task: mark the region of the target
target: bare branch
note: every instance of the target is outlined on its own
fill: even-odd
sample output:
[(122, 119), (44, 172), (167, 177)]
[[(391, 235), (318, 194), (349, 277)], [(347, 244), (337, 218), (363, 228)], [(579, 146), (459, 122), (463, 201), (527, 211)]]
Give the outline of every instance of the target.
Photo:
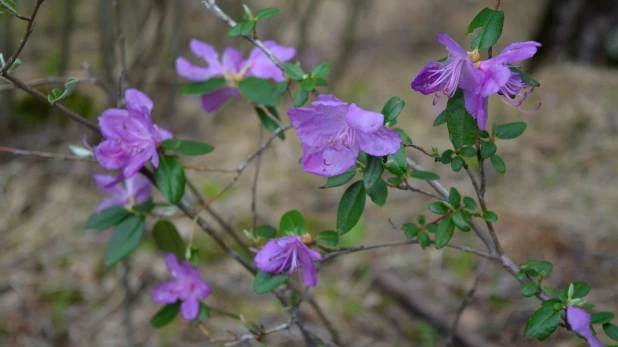
[(49, 159), (62, 160), (78, 161), (97, 162), (93, 157), (85, 157), (68, 155), (46, 152), (25, 150), (6, 147), (0, 147), (0, 152), (10, 153), (14, 155), (23, 156), (31, 156)]
[(12, 66), (20, 54), (29, 38), (34, 29), (35, 23), (35, 18), (38, 12), (40, 7), (45, 0), (37, 0), (35, 6), (31, 15), (29, 19), (24, 18), (20, 17), (20, 19), (25, 20), (29, 22), (26, 30), (21, 40), (16, 52), (9, 58), (5, 65), (0, 72), (0, 76), (6, 76), (7, 72)]

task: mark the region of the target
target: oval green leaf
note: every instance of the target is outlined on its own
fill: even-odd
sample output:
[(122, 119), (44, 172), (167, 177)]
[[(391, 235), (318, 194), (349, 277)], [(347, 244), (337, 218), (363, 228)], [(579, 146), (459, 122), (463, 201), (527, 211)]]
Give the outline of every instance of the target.
[(92, 214), (86, 223), (84, 229), (89, 230), (104, 230), (115, 226), (121, 222), (129, 215), (129, 211), (121, 206), (114, 206), (105, 209), (99, 212)]
[(347, 188), (340, 201), (337, 214), (337, 232), (342, 235), (348, 232), (356, 225), (360, 218), (364, 209), (366, 200), (366, 196), (362, 181), (358, 181)]
[(298, 210), (292, 210), (287, 212), (281, 217), (280, 222), (280, 226), (279, 231), (283, 234), (303, 236), (305, 233), (305, 221), (303, 216)]
[(133, 215), (117, 225), (105, 248), (104, 255), (104, 262), (105, 266), (110, 267), (130, 254), (138, 245), (143, 235), (145, 227), (145, 218), (142, 216), (137, 216)]
[(155, 180), (157, 188), (168, 201), (172, 203), (177, 203), (182, 197), (184, 193), (186, 180), (184, 170), (182, 165), (176, 156), (172, 156), (160, 155), (159, 166), (155, 174)]
[(169, 324), (177, 317), (180, 312), (180, 303), (179, 302), (175, 303), (166, 305), (162, 308), (151, 318), (150, 323), (153, 328), (158, 329), (163, 327)]
[(271, 292), (284, 283), (289, 279), (289, 276), (282, 274), (272, 274), (258, 271), (254, 280), (253, 285), (253, 289), (256, 294), (265, 294)]
[(184, 260), (186, 248), (183, 240), (174, 224), (172, 222), (165, 220), (160, 220), (155, 225), (153, 231), (153, 237), (158, 248), (167, 253), (174, 253), (179, 261)]

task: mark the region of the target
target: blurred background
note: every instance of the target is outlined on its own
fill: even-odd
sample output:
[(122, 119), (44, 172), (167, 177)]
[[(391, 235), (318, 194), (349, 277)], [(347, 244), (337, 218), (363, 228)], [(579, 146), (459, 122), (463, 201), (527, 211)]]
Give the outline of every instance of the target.
[[(517, 264), (532, 259), (552, 261), (555, 269), (547, 283), (561, 288), (573, 281), (586, 281), (594, 287), (588, 298), (599, 311), (618, 311), (618, 75), (618, 3), (614, 0), (503, 0), (506, 22), (496, 53), (513, 41), (538, 40), (544, 46), (525, 69), (542, 84), (523, 106), (532, 110), (540, 101), (544, 106), (534, 114), (523, 114), (493, 98), (490, 102), (490, 122), (528, 121), (528, 129), (521, 138), (497, 144), (508, 169), (504, 176), (488, 168), (487, 202), (501, 217), (495, 226), (506, 250)], [(104, 171), (95, 163), (46, 160), (0, 154), (0, 346), (205, 346), (205, 338), (197, 327), (180, 320), (161, 330), (152, 329), (148, 320), (160, 307), (151, 300), (152, 289), (169, 276), (149, 235), (129, 260), (130, 268), (102, 266), (102, 251), (110, 232), (83, 233), (83, 225), (102, 198), (90, 176)], [(243, 39), (226, 37), (227, 27), (196, 0), (118, 1), (120, 11), (114, 11), (111, 0), (60, 0), (44, 2), (33, 35), (20, 57), (23, 63), (13, 74), (45, 93), (58, 86), (37, 79), (51, 77), (75, 77), (85, 80), (63, 104), (91, 120), (113, 104), (114, 94), (101, 85), (114, 85), (118, 79), (120, 54), (116, 41), (116, 20), (120, 19), (126, 38), (129, 86), (143, 90), (155, 101), (154, 120), (181, 138), (191, 138), (215, 145), (217, 149), (208, 156), (186, 159), (192, 165), (233, 169), (256, 149), (259, 121), (247, 103), (232, 101), (215, 113), (205, 114), (197, 97), (179, 96), (177, 89), (184, 81), (175, 74), (174, 63), (177, 56), (191, 57), (187, 42), (194, 37), (220, 48), (233, 45), (247, 52), (253, 47)], [(466, 46), (465, 28), (479, 10), (495, 6), (492, 0), (243, 0), (219, 0), (221, 7), (235, 19), (241, 19), (243, 2), (253, 9), (280, 7), (280, 15), (258, 24), (258, 37), (297, 47), (297, 57), (306, 69), (326, 60), (333, 65), (328, 87), (318, 89), (377, 112), (391, 96), (398, 95), (408, 103), (398, 121), (419, 146), (448, 148), (447, 128), (430, 126), (445, 104), (431, 106), (432, 97), (413, 92), (408, 84), (425, 62), (446, 56), (435, 36), (444, 31)], [(452, 320), (471, 283), (481, 259), (449, 249), (438, 251), (412, 245), (357, 253), (332, 260), (320, 270), (318, 287), (311, 291), (339, 333), (342, 346), (443, 346)], [(464, 313), (455, 338), (458, 346), (585, 346), (582, 340), (562, 328), (543, 344), (523, 337), (525, 322), (540, 302), (520, 296), (520, 284), (495, 264), (487, 264), (474, 298)], [(295, 134), (290, 131), (285, 142), (276, 140), (264, 155), (257, 195), (259, 222), (277, 225), (281, 214), (294, 208), (304, 213), (311, 233), (334, 228), (337, 205), (344, 188), (321, 190), (325, 178), (304, 174), (298, 162), (302, 150)], [(100, 139), (56, 111), (5, 84), (0, 84), (0, 146), (69, 154), (69, 145), (96, 144)], [(257, 296), (252, 292), (252, 279), (204, 234), (197, 233), (195, 241), (201, 248), (201, 273), (215, 293), (206, 301), (213, 306), (243, 314), (247, 320), (272, 326), (288, 319), (273, 295)], [(426, 208), (431, 199), (411, 193), (392, 190), (383, 209), (368, 201), (365, 215), (356, 228), (342, 239), (342, 246), (401, 240), (404, 235), (389, 224), (388, 218), (398, 225), (415, 220), (420, 213), (432, 218)], [(236, 230), (249, 229), (253, 164), (230, 191), (212, 205)], [(441, 183), (473, 197), (473, 191), (464, 172), (454, 173), (409, 149), (408, 154), (442, 177)], [(14, 52), (25, 29), (25, 23), (8, 16), (0, 16), (0, 50), (6, 58)], [(233, 174), (187, 172), (205, 195), (210, 198), (233, 179)], [(238, 321), (218, 317), (205, 323), (212, 336), (248, 332)], [(303, 346), (303, 338), (295, 329), (265, 338), (263, 345)], [(309, 305), (300, 310), (309, 327), (325, 338), (331, 337)], [(482, 249), (473, 235), (457, 233), (455, 242)], [(183, 236), (190, 237), (191, 220), (173, 219)], [(29, 14), (35, 1), (19, 0), (20, 13)], [(292, 102), (286, 97), (279, 110), (282, 115)]]

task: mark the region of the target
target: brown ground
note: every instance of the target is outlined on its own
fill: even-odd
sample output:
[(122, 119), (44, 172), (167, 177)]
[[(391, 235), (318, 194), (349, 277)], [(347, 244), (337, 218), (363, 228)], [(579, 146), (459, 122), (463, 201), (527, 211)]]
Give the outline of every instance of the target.
[[(601, 311), (618, 311), (617, 207), (618, 139), (618, 71), (573, 65), (565, 62), (541, 68), (534, 75), (543, 85), (528, 101), (528, 108), (542, 101), (541, 111), (526, 116), (492, 98), (490, 105), (491, 118), (506, 122), (524, 119), (530, 125), (522, 138), (497, 144), (509, 170), (501, 176), (489, 168), (487, 201), (500, 216), (497, 229), (506, 250), (517, 263), (533, 258), (554, 262), (554, 272), (548, 283), (561, 287), (575, 280), (588, 282), (594, 287), (588, 299)], [(100, 261), (107, 234), (83, 233), (82, 226), (101, 198), (90, 176), (102, 170), (92, 163), (15, 158), (2, 154), (0, 158), (0, 303), (0, 344), (11, 346), (124, 346), (122, 267), (106, 270)], [(445, 55), (434, 36), (444, 30), (463, 43), (463, 30), (480, 7), (493, 5), (487, 0), (444, 1), (398, 0), (370, 1), (357, 21), (357, 29), (343, 65), (336, 64), (344, 49), (339, 40), (350, 11), (344, 1), (322, 1), (319, 11), (310, 19), (304, 56), (309, 65), (328, 60), (343, 72), (333, 89), (321, 89), (368, 109), (379, 110), (388, 98), (397, 94), (408, 103), (399, 121), (419, 146), (447, 148), (446, 129), (430, 127), (442, 106), (431, 107), (431, 98), (410, 91), (409, 82), (425, 61)], [(478, 258), (451, 250), (439, 251), (408, 246), (347, 255), (325, 266), (320, 273), (319, 286), (312, 292), (349, 346), (442, 346), (446, 335), (435, 328), (436, 320), (450, 322), (472, 280)], [(193, 36), (221, 47), (228, 44), (250, 49), (245, 41), (225, 38), (225, 27), (196, 1), (129, 4), (123, 11), (132, 85), (141, 85), (155, 99), (158, 121), (181, 137), (200, 139), (218, 147), (206, 157), (189, 160), (192, 164), (232, 169), (257, 147), (257, 121), (250, 108), (238, 100), (212, 115), (204, 114), (195, 98), (177, 96), (173, 60), (179, 53), (187, 55), (186, 42)], [(334, 228), (337, 203), (344, 189), (319, 190), (325, 179), (303, 173), (298, 161), (301, 151), (297, 137), (290, 131), (285, 142), (276, 141), (265, 155), (258, 190), (258, 211), (261, 219), (275, 225), (283, 212), (296, 208), (305, 214), (312, 233)], [(537, 342), (522, 338), (524, 323), (539, 302), (519, 295), (519, 284), (499, 267), (489, 263), (474, 300), (464, 314), (458, 333), (479, 345), (534, 346)], [(130, 285), (137, 293), (131, 307), (135, 342), (145, 346), (204, 345), (204, 338), (196, 327), (180, 321), (158, 332), (149, 327), (149, 318), (158, 308), (149, 295), (156, 284), (167, 277), (161, 256), (148, 240), (131, 258)], [(251, 290), (251, 279), (229, 258), (222, 256), (206, 235), (196, 236), (208, 255), (200, 270), (214, 291), (207, 303), (241, 313), (247, 318), (271, 326), (286, 320), (273, 296), (257, 297)], [(424, 213), (430, 199), (407, 192), (391, 191), (387, 205), (381, 209), (370, 203), (360, 225), (345, 243), (375, 243), (403, 238), (391, 228), (388, 218), (399, 224), (414, 220), (419, 213)], [(53, 66), (58, 56), (61, 3), (47, 2), (17, 75), (26, 80), (58, 73)], [(79, 145), (87, 129), (50, 119), (0, 137), (0, 145), (69, 154), (67, 144)], [(79, 3), (67, 75), (84, 77), (78, 66), (85, 60), (103, 77), (95, 18), (101, 15), (93, 4)], [(292, 45), (298, 43), (298, 16), (302, 16), (308, 1), (278, 1), (246, 1), (253, 8), (280, 6), (282, 14), (263, 25), (258, 35)], [(503, 4), (507, 19), (498, 51), (510, 42), (530, 39), (542, 2), (525, 0)], [(231, 192), (213, 206), (239, 229), (250, 227), (250, 193), (253, 167), (248, 168)], [(474, 195), (466, 176), (436, 164), (410, 150), (428, 169), (441, 173), (443, 185), (457, 187), (463, 194)], [(228, 184), (231, 174), (190, 173), (190, 177), (208, 193)], [(217, 318), (206, 323), (213, 336), (223, 336), (228, 329), (245, 334), (244, 327), (231, 319)], [(93, 117), (107, 107), (105, 94), (90, 85), (78, 90), (93, 99)], [(299, 345), (303, 339), (294, 330), (263, 341), (268, 345)], [(583, 344), (568, 332), (560, 331), (543, 346), (579, 346)], [(314, 330), (324, 337), (329, 336), (311, 309), (302, 310)], [(481, 247), (471, 234), (456, 234), (457, 243)], [(404, 306), (392, 293), (400, 289), (416, 307)], [(177, 226), (188, 238), (192, 222), (178, 218)], [(13, 97), (21, 106), (30, 101), (19, 91)], [(240, 11), (236, 1), (226, 5), (237, 18)], [(23, 31), (22, 23), (14, 23), (17, 38)]]

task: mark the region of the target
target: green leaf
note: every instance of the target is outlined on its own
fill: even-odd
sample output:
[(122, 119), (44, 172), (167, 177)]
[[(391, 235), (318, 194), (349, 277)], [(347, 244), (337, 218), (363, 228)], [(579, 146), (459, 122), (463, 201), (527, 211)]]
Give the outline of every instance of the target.
[(454, 152), (453, 150), (449, 149), (447, 150), (445, 150), (440, 157), (440, 162), (444, 164), (448, 164), (452, 162), (452, 156)]
[(317, 241), (327, 247), (336, 247), (338, 244), (339, 240), (339, 236), (337, 232), (335, 231), (327, 230), (329, 231), (324, 231), (319, 234), (318, 233), (318, 237)]
[(253, 285), (253, 289), (256, 294), (265, 294), (270, 292), (274, 290), (278, 287), (286, 282), (289, 278), (289, 276), (284, 274), (272, 274), (258, 271), (254, 280)]
[(478, 208), (476, 202), (473, 198), (469, 197), (464, 197), (463, 201), (465, 207), (471, 210), (475, 210)]
[(307, 101), (308, 100), (309, 92), (301, 88), (299, 88), (295, 94), (294, 103), (294, 107), (300, 107), (304, 105)]
[(315, 77), (316, 86), (328, 86), (328, 84), (326, 80), (322, 78)]
[(501, 173), (505, 173), (506, 171), (506, 167), (505, 163), (501, 157), (499, 155), (495, 154), (490, 158), (490, 160), (492, 165), (497, 172)]
[(522, 135), (527, 128), (527, 124), (524, 122), (514, 122), (516, 123), (511, 123), (498, 126), (496, 132), (496, 137), (500, 139), (513, 139), (518, 137)]
[(228, 36), (232, 37), (239, 36), (245, 36), (251, 34), (251, 33), (255, 27), (256, 23), (255, 21), (243, 21), (245, 22), (240, 22), (238, 23), (228, 31)]
[(424, 249), (428, 247), (431, 243), (431, 241), (428, 234), (424, 232), (420, 232), (419, 234), (418, 232), (417, 238), (422, 249)]
[(240, 91), (246, 98), (255, 103), (267, 106), (277, 106), (279, 102), (279, 95), (274, 94), (274, 85), (267, 81), (256, 77), (249, 77), (241, 80), (238, 84)]
[(496, 213), (492, 211), (487, 211), (482, 213), (482, 218), (488, 222), (496, 222), (498, 219), (498, 217)]
[(181, 140), (176, 138), (172, 138), (166, 140), (161, 143), (161, 149), (173, 151), (179, 154), (189, 156), (197, 156), (206, 154), (212, 152), (214, 149), (214, 147), (208, 144), (200, 142), (189, 140)]
[(458, 228), (463, 231), (466, 232), (470, 231), (470, 226), (469, 224), (464, 217), (462, 211), (458, 210), (459, 211), (455, 211), (452, 215), (452, 220), (455, 225)]
[(251, 18), (253, 15), (251, 9), (245, 4), (243, 4), (243, 8), (244, 12), (243, 18)]
[[(273, 119), (267, 115), (266, 111), (261, 107), (255, 107), (256, 113), (261, 122), (264, 126), (269, 132), (274, 133), (278, 131), (277, 135), (281, 140), (285, 140), (285, 135), (284, 131), (279, 131), (280, 127), (278, 123)], [(278, 119), (273, 113), (274, 112), (269, 112), (273, 118)], [(276, 115), (276, 110), (273, 109)]]
[(315, 88), (316, 84), (316, 80), (313, 78), (309, 77), (301, 81), (300, 84), (301, 88), (308, 92), (312, 91)]
[(538, 292), (539, 288), (538, 284), (534, 282), (530, 282), (526, 283), (522, 286), (521, 291), (522, 296), (526, 297), (530, 297), (534, 296)]
[(347, 183), (355, 177), (356, 173), (356, 167), (352, 167), (345, 172), (341, 174), (329, 177), (327, 179), (326, 183), (320, 188), (325, 189), (341, 186)]
[(14, 15), (18, 15), (17, 7), (15, 2), (12, 0), (0, 0), (0, 14), (7, 13), (13, 14)]
[(405, 147), (404, 149), (403, 144), (398, 151), (394, 154), (389, 154), (386, 161), (384, 165), (388, 171), (395, 175), (400, 176), (407, 174), (407, 157), (405, 151)]
[(277, 96), (281, 96), (284, 92), (288, 90), (289, 85), (288, 81), (283, 81), (276, 83), (273, 92), (273, 94)]
[(155, 180), (157, 188), (168, 201), (172, 203), (178, 203), (184, 194), (186, 180), (184, 170), (182, 165), (176, 156), (172, 156), (160, 155), (159, 166), (155, 174)]
[(149, 199), (145, 201), (134, 205), (130, 208), (134, 211), (145, 213), (149, 213), (154, 209), (155, 205), (151, 199)]
[(540, 83), (536, 80), (532, 78), (525, 73), (520, 69), (516, 67), (512, 66), (509, 66), (510, 70), (519, 74), (521, 79), (525, 84), (530, 85), (537, 87), (539, 87)]
[(178, 93), (185, 95), (201, 95), (211, 93), (225, 86), (227, 81), (221, 77), (215, 77), (203, 82), (197, 82), (181, 86)]
[(454, 172), (458, 172), (463, 168), (464, 162), (463, 158), (461, 156), (458, 156), (454, 157), (451, 163), (451, 167)]
[(605, 333), (608, 337), (614, 341), (618, 341), (618, 326), (614, 325), (610, 323), (607, 323), (603, 324), (603, 329)]
[(392, 177), (388, 178), (387, 182), (389, 185), (393, 185), (396, 186), (400, 185), (404, 182), (403, 178), (399, 177)]
[(445, 123), (447, 120), (447, 113), (445, 108), (444, 112), (443, 110), (434, 121), (433, 126), (435, 127)]
[(584, 282), (573, 282), (572, 284), (574, 289), (573, 294), (571, 297), (573, 299), (582, 298), (586, 296), (590, 291), (592, 287), (588, 284)]
[(434, 202), (429, 205), (429, 210), (434, 213), (442, 215), (448, 213), (450, 210), (443, 202), (439, 201), (438, 202)]
[(194, 322), (198, 322), (206, 320), (210, 318), (211, 316), (210, 312), (210, 308), (202, 302), (200, 300), (199, 307), (200, 305), (200, 309), (198, 315), (198, 316), (194, 321)]
[(384, 169), (382, 165), (382, 158), (373, 156), (368, 156), (368, 162), (365, 168), (363, 177), (363, 181), (365, 189), (367, 190), (371, 189), (376, 182), (380, 179)]
[(385, 205), (388, 195), (388, 188), (385, 181), (383, 179), (379, 179), (372, 187), (367, 190), (367, 195), (369, 195), (372, 201), (377, 205), (381, 207)]
[(381, 112), (384, 116), (384, 122), (385, 124), (394, 120), (399, 116), (402, 110), (405, 106), (405, 102), (395, 95), (394, 97), (390, 98), (384, 106)]
[(305, 221), (303, 216), (298, 210), (292, 210), (287, 212), (281, 217), (280, 222), (280, 226), (279, 231), (283, 234), (287, 234), (291, 235), (294, 234), (302, 237), (305, 233)]
[(158, 329), (163, 327), (169, 324), (177, 317), (180, 312), (180, 302), (175, 302), (177, 303), (167, 304), (162, 308), (151, 318), (150, 323), (153, 328)]
[(449, 193), (449, 202), (453, 207), (458, 208), (459, 208), (461, 200), (461, 195), (455, 187), (451, 187)]
[(446, 109), (445, 110), (446, 114), (447, 126), (451, 141), (455, 148), (459, 148), (465, 145), (474, 145), (479, 130), (478, 127), (477, 122), (465, 109), (462, 89), (458, 89), (454, 96), (448, 100)]
[(296, 80), (302, 80), (304, 77), (305, 73), (301, 67), (299, 65), (291, 63), (285, 63), (283, 66), (285, 74), (289, 76), (291, 79)]
[(311, 72), (311, 75), (316, 78), (322, 78), (326, 76), (330, 73), (331, 69), (331, 67), (330, 63), (325, 62), (318, 65), (313, 68)]
[(114, 206), (105, 209), (99, 212), (92, 214), (86, 223), (84, 229), (89, 230), (104, 230), (115, 226), (124, 220), (129, 214), (128, 210), (121, 206)]
[(524, 269), (528, 275), (535, 277), (538, 276), (547, 277), (552, 273), (553, 266), (550, 262), (544, 261), (533, 260), (529, 260), (520, 266), (520, 268)]
[(481, 146), (480, 154), (482, 159), (486, 159), (492, 156), (496, 153), (497, 149), (497, 147), (494, 143), (482, 141)]
[(418, 234), (418, 228), (415, 224), (411, 223), (406, 223), (402, 225), (405, 231), (405, 236), (410, 239), (411, 239), (415, 238)]
[(117, 225), (104, 250), (104, 264), (109, 267), (128, 256), (138, 245), (143, 235), (145, 227), (145, 217), (133, 215)]
[(472, 157), (476, 156), (476, 152), (475, 148), (467, 146), (461, 148), (459, 154), (463, 157)]
[(172, 222), (165, 220), (160, 220), (155, 225), (153, 231), (153, 237), (158, 248), (167, 253), (174, 253), (179, 261), (184, 259), (186, 248), (183, 240), (175, 226)]
[(255, 18), (258, 20), (262, 20), (269, 19), (277, 15), (280, 11), (278, 8), (263, 8), (265, 9), (261, 9), (255, 14)]
[(439, 180), (440, 176), (432, 172), (415, 170), (417, 171), (413, 171), (410, 173), (410, 177), (419, 179), (424, 180)]
[(339, 203), (337, 215), (337, 230), (339, 235), (343, 235), (350, 231), (358, 222), (362, 214), (366, 200), (366, 196), (362, 181), (357, 181), (346, 189)]
[(560, 310), (556, 310), (551, 306), (543, 306), (535, 312), (527, 322), (524, 333), (524, 335), (538, 339), (539, 341), (543, 341), (555, 331), (560, 322)]
[(439, 223), (435, 238), (435, 243), (436, 249), (440, 249), (446, 246), (454, 234), (454, 230), (455, 226), (450, 216), (444, 219)]
[(593, 313), (591, 316), (591, 324), (596, 324), (600, 325), (608, 323), (615, 318), (615, 314), (611, 312), (596, 312), (598, 313)]
[(274, 238), (277, 234), (277, 230), (273, 227), (269, 225), (261, 225), (256, 228), (256, 236), (268, 239)]
[(471, 40), (471, 49), (486, 49), (494, 45), (500, 37), (503, 29), (504, 19), (504, 12), (499, 10), (494, 10), (489, 8), (485, 8), (478, 13), (467, 28), (466, 34), (470, 34), (480, 27), (481, 31)]

